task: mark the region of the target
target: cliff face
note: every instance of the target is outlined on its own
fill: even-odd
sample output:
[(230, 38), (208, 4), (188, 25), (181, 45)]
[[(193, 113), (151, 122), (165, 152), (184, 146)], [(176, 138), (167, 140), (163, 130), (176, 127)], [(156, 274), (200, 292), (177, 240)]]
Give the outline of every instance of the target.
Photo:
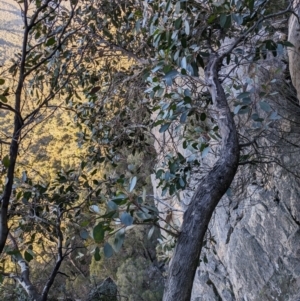
[[(274, 134), (272, 156), (279, 158), (283, 165), (271, 164), (264, 166), (266, 173), (260, 171), (253, 175), (251, 169), (241, 169), (237, 176), (236, 187), (240, 176), (244, 172), (242, 193), (234, 193), (224, 196), (215, 213), (209, 227), (207, 238), (206, 247), (202, 253), (200, 266), (197, 271), (191, 301), (259, 301), (263, 300), (282, 301), (300, 301), (300, 182), (297, 176), (300, 153), (296, 145), (300, 140), (300, 131), (296, 121), (299, 108), (295, 95), (300, 94), (299, 55), (300, 44), (298, 23), (294, 15), (289, 22), (289, 39), (294, 45), (283, 58), (289, 60), (290, 73), (293, 84), (297, 90), (292, 101), (284, 98), (293, 90), (290, 84), (289, 92), (273, 98), (272, 106), (277, 108), (287, 121), (282, 123), (281, 128), (285, 134), (279, 138), (274, 128)], [(259, 83), (259, 76), (264, 77), (266, 73), (272, 73), (278, 66), (280, 70), (278, 77), (278, 82), (289, 84), (283, 71), (287, 67), (282, 64), (283, 56), (274, 59), (266, 60), (263, 65), (264, 72), (256, 71)], [(249, 75), (252, 67), (240, 69), (237, 75), (241, 78)], [(211, 166), (214, 160), (213, 156), (209, 156), (205, 159), (207, 164)], [(186, 193), (181, 199), (188, 203), (189, 197)], [(190, 155), (184, 151), (185, 156)]]
[(300, 299), (300, 249), (299, 210), (299, 185), (287, 175), (282, 174), (280, 181), (277, 186), (279, 193), (266, 187), (255, 184), (249, 185), (247, 189), (247, 197), (243, 199), (234, 201), (227, 198), (223, 199), (215, 214), (211, 229), (211, 235), (215, 242), (209, 245), (209, 249), (204, 252), (208, 263), (202, 263), (196, 275), (192, 300), (203, 301), (221, 300), (228, 301), (238, 300), (251, 301), (267, 300), (288, 301), (295, 301)]

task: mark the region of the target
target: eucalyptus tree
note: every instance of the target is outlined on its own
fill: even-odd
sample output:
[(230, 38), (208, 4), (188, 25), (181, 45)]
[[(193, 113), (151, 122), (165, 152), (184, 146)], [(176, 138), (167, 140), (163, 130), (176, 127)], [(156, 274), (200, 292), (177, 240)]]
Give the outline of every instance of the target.
[[(221, 198), (229, 188), (237, 172), (238, 164), (245, 164), (245, 158), (258, 159), (246, 148), (258, 142), (261, 130), (280, 119), (276, 111), (272, 111), (270, 106), (265, 100), (255, 101), (253, 95), (258, 92), (253, 88), (248, 90), (244, 82), (242, 86), (231, 86), (237, 92), (233, 95), (225, 91), (225, 86), (230, 86), (227, 80), (230, 76), (241, 64), (254, 63), (270, 55), (275, 56), (281, 52), (284, 46), (292, 46), (286, 41), (273, 41), (270, 37), (276, 30), (274, 22), (292, 12), (293, 1), (282, 2), (245, 0), (246, 1), (156, 1), (150, 2), (144, 12), (144, 16), (149, 13), (150, 40), (154, 49), (153, 68), (148, 78), (150, 87), (147, 91), (151, 99), (156, 99), (159, 103), (153, 108), (159, 112), (155, 125), (161, 125), (159, 133), (164, 133), (175, 125), (177, 131), (181, 127), (183, 132), (189, 127), (187, 119), (194, 117), (202, 122), (209, 118), (212, 125), (210, 130), (203, 126), (194, 139), (189, 140), (183, 133), (182, 142), (184, 149), (191, 145), (203, 158), (204, 150), (218, 142), (218, 160), (198, 184), (183, 217), (182, 225), (177, 238), (173, 256), (170, 263), (163, 300), (190, 300), (193, 282), (206, 232), (213, 213)], [(177, 154), (177, 159), (165, 159), (164, 169), (157, 174), (164, 191), (168, 191), (170, 195), (186, 187), (188, 176), (184, 167), (182, 155)], [(256, 127), (252, 138), (239, 135), (233, 115), (249, 114)], [(204, 69), (204, 73), (199, 72), (200, 67)], [(240, 134), (244, 133), (245, 129), (240, 129)]]
[[(260, 142), (260, 138), (267, 135), (269, 125), (273, 126), (281, 118), (264, 99), (257, 101), (256, 96), (260, 91), (249, 84), (232, 78), (240, 65), (259, 63), (265, 58), (282, 54), (285, 46), (293, 46), (284, 40), (275, 40), (269, 38), (277, 29), (275, 20), (286, 18), (293, 8), (293, 2), (249, 1), (144, 1), (142, 7), (139, 2), (110, 2), (116, 9), (116, 13), (110, 16), (110, 29), (117, 33), (107, 37), (111, 44), (117, 45), (124, 55), (129, 54), (133, 61), (130, 78), (125, 72), (114, 77), (113, 94), (118, 95), (130, 109), (125, 110), (117, 103), (108, 105), (106, 95), (99, 92), (97, 97), (103, 97), (101, 111), (92, 109), (84, 119), (91, 131), (95, 150), (98, 143), (104, 147), (94, 154), (90, 154), (92, 158), (101, 157), (103, 162), (110, 161), (115, 167), (122, 159), (122, 152), (119, 146), (126, 146), (133, 151), (144, 145), (143, 140), (150, 130), (159, 126), (159, 134), (172, 136), (172, 130), (180, 136), (182, 147), (193, 153), (190, 158), (186, 158), (178, 151), (161, 153), (163, 166), (156, 171), (156, 177), (162, 190), (162, 197), (175, 195), (187, 189), (192, 178), (191, 173), (196, 171), (203, 179), (198, 183), (191, 201), (185, 213), (180, 231), (168, 226), (164, 230), (175, 237), (176, 246), (168, 271), (164, 300), (189, 300), (206, 230), (213, 213), (221, 198), (229, 188), (240, 164), (261, 164), (272, 162), (264, 159), (268, 156), (256, 151), (255, 145)], [(114, 219), (121, 211), (120, 220), (123, 225), (130, 226), (142, 222), (161, 226), (157, 221), (163, 217), (147, 204), (150, 196), (140, 189), (137, 170), (129, 170), (132, 176), (129, 180), (125, 175), (113, 178), (117, 183), (122, 184), (109, 203)], [(216, 150), (219, 158), (213, 167), (207, 172), (202, 172), (202, 158), (206, 156), (210, 149)], [(245, 116), (254, 123), (239, 122), (239, 131), (235, 126), (239, 116)], [(139, 88), (144, 85), (136, 80), (140, 78), (145, 79), (147, 85), (144, 97)], [(94, 230), (94, 235), (104, 229), (101, 220)], [(105, 118), (112, 109), (113, 104), (115, 115), (108, 122)], [(129, 35), (130, 44), (122, 43), (122, 36)], [(126, 91), (135, 93), (133, 97), (125, 98)], [(260, 93), (261, 97), (267, 98), (269, 92)], [(280, 160), (276, 159), (271, 161), (281, 165)], [(93, 127), (96, 119), (99, 128)], [(179, 138), (173, 136), (170, 140)]]
[[(95, 27), (108, 33), (104, 17), (99, 15), (101, 5), (97, 2), (81, 3), (77, 1), (58, 1), (54, 0), (36, 1), (18, 1), (23, 22), (21, 49), (10, 62), (1, 66), (0, 83), (0, 110), (8, 121), (12, 116), (13, 122), (7, 130), (1, 133), (2, 158), (1, 175), (3, 185), (1, 193), (0, 236), (0, 253), (11, 255), (14, 261), (19, 265), (20, 273), (13, 273), (3, 270), (2, 276), (13, 279), (21, 285), (32, 300), (47, 300), (50, 289), (60, 270), (62, 262), (75, 250), (83, 246), (73, 245), (72, 240), (79, 233), (76, 226), (84, 221), (80, 210), (87, 205), (95, 192), (95, 188), (100, 186), (100, 181), (91, 188), (88, 184), (93, 181), (93, 175), (88, 172), (74, 170), (66, 171), (57, 171), (57, 179), (50, 183), (30, 179), (26, 170), (21, 175), (17, 170), (20, 148), (31, 134), (34, 127), (50, 118), (62, 107), (68, 107), (68, 110), (74, 110), (71, 105), (73, 97), (93, 100), (98, 89), (95, 84), (97, 80), (97, 68), (100, 58), (106, 57), (108, 52), (111, 58), (111, 45), (94, 38)], [(32, 280), (28, 263), (35, 257), (39, 257), (36, 253), (36, 245), (44, 250), (40, 257), (56, 257), (50, 272), (41, 291)], [(83, 229), (80, 233), (83, 240), (87, 240), (88, 232)]]
[[(14, 129), (4, 137), (1, 143), (10, 147), (9, 154), (4, 156), (2, 176), (6, 178), (2, 196), (0, 222), (0, 251), (4, 251), (10, 227), (31, 233), (32, 228), (14, 224), (19, 215), (37, 231), (41, 231), (55, 244), (57, 259), (42, 292), (38, 292), (30, 281), (28, 264), (34, 254), (31, 248), (26, 248), (23, 257), (13, 232), (9, 251), (20, 265), (22, 276), (2, 273), (19, 281), (32, 299), (45, 300), (63, 261), (74, 249), (62, 224), (72, 224), (73, 233), (80, 226), (80, 237), (89, 243), (95, 260), (101, 260), (100, 248), (108, 258), (121, 249), (126, 234), (131, 226), (143, 224), (161, 227), (161, 214), (153, 205), (152, 195), (147, 191), (147, 177), (152, 171), (143, 169), (145, 154), (151, 154), (150, 167), (154, 156), (152, 128), (158, 127), (161, 134), (169, 133), (175, 128), (182, 138), (182, 147), (192, 152), (191, 158), (186, 158), (179, 152), (169, 153), (163, 159), (165, 165), (155, 173), (164, 194), (175, 195), (188, 188), (193, 170), (201, 173), (201, 160), (211, 149), (215, 149), (219, 158), (210, 170), (202, 174), (191, 201), (184, 215), (181, 230), (166, 226), (165, 231), (175, 237), (176, 244), (168, 272), (164, 300), (189, 300), (205, 234), (214, 210), (234, 179), (239, 164), (258, 159), (249, 150), (269, 123), (276, 122), (279, 118), (266, 101), (254, 101), (256, 91), (230, 81), (231, 76), (241, 64), (258, 62), (270, 54), (277, 55), (289, 42), (271, 40), (267, 35), (276, 29), (272, 21), (291, 12), (294, 2), (257, 0), (207, 1), (133, 1), (60, 1), (54, 0), (19, 1), (24, 25), (22, 48), (9, 70), (3, 69), (1, 76), (1, 110), (7, 110), (14, 115)], [(89, 149), (78, 170), (58, 173), (57, 181), (47, 185), (35, 184), (27, 179), (26, 174), (17, 181), (16, 170), (19, 146), (35, 124), (51, 114), (63, 103), (75, 112), (79, 130), (79, 143)], [(237, 116), (246, 114), (256, 123), (252, 138), (242, 136), (243, 128), (236, 129)], [(32, 110), (28, 103), (29, 99), (34, 99)], [(234, 93), (225, 92), (225, 87), (230, 88)], [(154, 232), (151, 227), (149, 237)]]

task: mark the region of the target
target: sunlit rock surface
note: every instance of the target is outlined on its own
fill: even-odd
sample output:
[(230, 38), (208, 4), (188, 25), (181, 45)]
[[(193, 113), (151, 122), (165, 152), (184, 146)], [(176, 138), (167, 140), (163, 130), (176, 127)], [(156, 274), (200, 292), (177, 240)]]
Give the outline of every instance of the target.
[(20, 14), (20, 10), (19, 6), (16, 1), (10, 0), (0, 0), (0, 64), (2, 65), (7, 58), (11, 58), (17, 53), (20, 48), (21, 44), (21, 38), (23, 22)]

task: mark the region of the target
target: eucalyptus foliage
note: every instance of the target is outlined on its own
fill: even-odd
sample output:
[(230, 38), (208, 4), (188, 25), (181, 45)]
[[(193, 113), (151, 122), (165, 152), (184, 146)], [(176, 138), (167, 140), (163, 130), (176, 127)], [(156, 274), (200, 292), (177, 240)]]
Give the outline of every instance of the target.
[[(213, 149), (219, 155), (222, 150), (219, 146), (224, 136), (220, 127), (221, 114), (214, 98), (222, 90), (235, 121), (246, 116), (238, 134), (244, 133), (245, 126), (250, 126), (249, 137), (240, 136), (241, 144), (252, 144), (262, 131), (280, 120), (280, 116), (268, 102), (269, 91), (255, 90), (250, 77), (247, 84), (231, 78), (241, 64), (255, 64), (268, 57), (282, 54), (285, 46), (292, 46), (288, 41), (269, 39), (276, 30), (273, 20), (291, 12), (292, 3), (281, 3), (275, 8), (273, 2), (264, 0), (198, 1), (173, 0), (133, 1), (94, 1), (19, 0), (24, 24), (21, 54), (16, 55), (11, 65), (2, 68), (0, 82), (0, 108), (14, 115), (14, 127), (0, 143), (10, 147), (3, 156), (1, 174), (3, 178), (1, 217), (0, 250), (14, 257), (21, 267), (35, 258), (35, 244), (56, 250), (57, 260), (41, 294), (30, 281), (29, 274), (22, 278), (4, 272), (4, 276), (17, 279), (30, 296), (39, 300), (45, 300), (64, 259), (78, 248), (83, 248), (81, 257), (86, 253), (92, 254), (95, 261), (100, 261), (103, 253), (108, 259), (120, 252), (129, 229), (141, 224), (162, 227), (160, 220), (162, 216), (156, 207), (149, 186), (149, 175), (154, 172), (163, 197), (176, 195), (189, 188), (193, 173), (207, 176), (207, 170), (203, 169), (203, 160)], [(36, 182), (28, 176), (25, 170), (21, 176), (16, 173), (19, 146), (25, 141), (33, 126), (55, 113), (56, 108), (62, 106), (74, 113), (74, 121), (78, 127), (78, 145), (85, 151), (78, 165), (69, 170), (57, 171), (57, 178), (50, 183)], [(155, 128), (162, 135), (176, 134), (183, 148), (191, 154), (187, 157), (179, 151), (170, 151), (157, 154), (153, 147)], [(240, 164), (257, 161), (260, 155), (249, 148), (241, 151)], [(182, 237), (180, 231), (165, 223), (164, 231), (176, 239)], [(136, 263), (131, 262), (119, 269), (132, 269)], [(184, 289), (180, 286), (191, 287), (191, 283), (183, 283), (175, 289)], [(155, 158), (160, 158), (159, 167), (154, 169)], [(83, 239), (79, 246), (75, 244), (75, 237)], [(184, 295), (187, 299), (191, 291), (188, 287)], [(175, 252), (182, 244), (179, 239)], [(202, 241), (197, 246), (201, 252)], [(211, 208), (212, 212), (220, 197)]]

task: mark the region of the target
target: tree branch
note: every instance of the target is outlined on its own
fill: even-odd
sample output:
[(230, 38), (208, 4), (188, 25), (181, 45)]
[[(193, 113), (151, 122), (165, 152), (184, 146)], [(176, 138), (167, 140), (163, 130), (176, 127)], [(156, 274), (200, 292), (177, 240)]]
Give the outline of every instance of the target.
[(9, 232), (9, 237), (13, 244), (14, 248), (14, 250), (17, 254), (13, 256), (19, 266), (21, 270), (21, 276), (14, 275), (10, 274), (9, 275), (8, 277), (16, 279), (19, 283), (24, 289), (32, 300), (39, 300), (40, 296), (35, 286), (31, 283), (30, 276), (29, 266), (28, 264), (22, 256), (20, 252), (16, 241), (14, 237)]
[(60, 210), (59, 206), (57, 206), (57, 210), (56, 215), (57, 213), (56, 224), (57, 244), (57, 251), (58, 253), (56, 262), (51, 274), (47, 282), (44, 287), (40, 301), (46, 301), (50, 289), (59, 271), (61, 264), (64, 259), (63, 250), (62, 252), (63, 245), (63, 235), (61, 229), (61, 218), (62, 214)]

